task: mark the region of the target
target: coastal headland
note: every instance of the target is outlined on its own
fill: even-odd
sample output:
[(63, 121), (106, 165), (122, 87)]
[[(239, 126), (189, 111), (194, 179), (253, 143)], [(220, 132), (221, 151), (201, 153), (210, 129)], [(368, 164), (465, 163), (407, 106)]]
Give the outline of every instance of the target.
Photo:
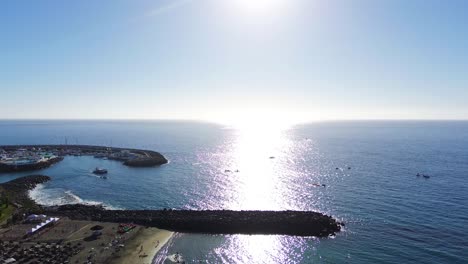
[(124, 165), (132, 167), (148, 167), (162, 165), (169, 162), (163, 155), (156, 151), (125, 148), (108, 147), (104, 146), (80, 145), (7, 145), (5, 146), (0, 146), (0, 172), (8, 172), (31, 171), (46, 168), (62, 160), (64, 156), (72, 155), (73, 156), (93, 156), (99, 158), (121, 161)]

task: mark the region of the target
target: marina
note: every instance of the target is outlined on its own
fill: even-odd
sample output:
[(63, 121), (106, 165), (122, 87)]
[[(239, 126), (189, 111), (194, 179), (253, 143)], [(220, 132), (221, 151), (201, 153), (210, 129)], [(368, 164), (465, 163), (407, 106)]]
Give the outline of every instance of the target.
[[(126, 166), (135, 167), (148, 167), (166, 164), (168, 161), (164, 156), (157, 152), (148, 150), (126, 149), (97, 146), (65, 145), (44, 145), (36, 146), (0, 146), (0, 172), (29, 171), (46, 168), (62, 160), (66, 156), (93, 156), (98, 159), (106, 159), (120, 161)], [(103, 174), (108, 173), (103, 171), (95, 170), (96, 174)]]

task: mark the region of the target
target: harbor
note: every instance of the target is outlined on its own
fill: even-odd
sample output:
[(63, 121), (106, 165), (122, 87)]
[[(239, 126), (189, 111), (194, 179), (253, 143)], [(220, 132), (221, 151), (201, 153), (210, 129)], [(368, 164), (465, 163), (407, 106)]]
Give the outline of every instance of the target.
[(148, 167), (166, 164), (168, 161), (163, 155), (157, 152), (148, 150), (128, 149), (99, 146), (77, 145), (27, 145), (13, 146), (0, 146), (0, 172), (7, 172), (30, 171), (46, 168), (62, 160), (66, 156), (92, 156), (98, 159), (106, 159), (120, 161), (126, 166), (135, 167)]

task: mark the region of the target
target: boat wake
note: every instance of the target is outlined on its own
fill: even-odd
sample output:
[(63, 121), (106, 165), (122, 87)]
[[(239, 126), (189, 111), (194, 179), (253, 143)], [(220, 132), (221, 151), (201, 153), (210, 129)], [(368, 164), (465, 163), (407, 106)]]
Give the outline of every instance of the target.
[(29, 197), (39, 204), (45, 206), (52, 206), (70, 204), (100, 205), (109, 210), (114, 210), (119, 209), (101, 202), (90, 200), (86, 200), (81, 198), (70, 190), (66, 190), (61, 188), (45, 188), (44, 184), (39, 184), (33, 189), (29, 191)]

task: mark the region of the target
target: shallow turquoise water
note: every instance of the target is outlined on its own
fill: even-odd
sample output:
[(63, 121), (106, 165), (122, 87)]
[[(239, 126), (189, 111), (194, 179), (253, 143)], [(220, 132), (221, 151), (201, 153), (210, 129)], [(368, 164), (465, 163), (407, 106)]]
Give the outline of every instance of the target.
[[(188, 261), (202, 260), (211, 263), (393, 263), (465, 263), (468, 258), (465, 225), (468, 221), (468, 122), (333, 122), (302, 125), (283, 131), (261, 129), (241, 131), (207, 123), (179, 122), (34, 121), (1, 121), (0, 126), (0, 144), (54, 144), (58, 143), (107, 145), (158, 150), (169, 158), (170, 163), (157, 168), (128, 168), (117, 162), (86, 157), (67, 157), (63, 162), (39, 172), (53, 177), (52, 181), (38, 189), (32, 194), (44, 203), (86, 202), (91, 203), (101, 202), (112, 208), (267, 209), (316, 210), (330, 214), (346, 223), (346, 229), (333, 239), (322, 239), (279, 236), (222, 236), (178, 234), (155, 261), (162, 262), (166, 254), (181, 252)], [(95, 166), (106, 167), (110, 172), (106, 181), (90, 173)], [(0, 181), (3, 182), (26, 174), (0, 174)], [(432, 175), (430, 179), (416, 178), (416, 172)], [(327, 184), (324, 189), (313, 184)]]

